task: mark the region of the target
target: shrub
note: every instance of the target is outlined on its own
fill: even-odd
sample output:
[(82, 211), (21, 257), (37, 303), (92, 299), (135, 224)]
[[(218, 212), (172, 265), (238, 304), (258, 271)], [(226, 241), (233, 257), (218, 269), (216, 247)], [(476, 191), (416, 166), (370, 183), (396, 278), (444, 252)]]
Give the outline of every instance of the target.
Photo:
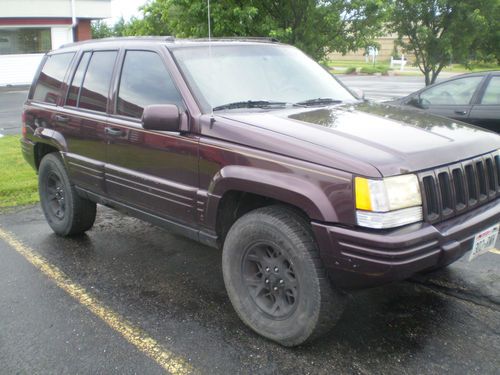
[(388, 73), (389, 68), (385, 66), (381, 65), (374, 65), (376, 66), (372, 66), (362, 67), (360, 72), (366, 74), (372, 74), (379, 73), (384, 74), (384, 75)]
[(348, 67), (345, 71), (345, 74), (355, 74), (357, 72), (356, 67), (350, 66), (352, 67)]

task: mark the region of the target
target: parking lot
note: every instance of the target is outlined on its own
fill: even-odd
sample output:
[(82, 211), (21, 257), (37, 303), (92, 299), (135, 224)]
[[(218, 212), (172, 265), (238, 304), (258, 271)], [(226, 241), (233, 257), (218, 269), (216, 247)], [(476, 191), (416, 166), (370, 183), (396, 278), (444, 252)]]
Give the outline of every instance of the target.
[[(291, 349), (267, 341), (243, 325), (232, 308), (225, 291), (222, 277), (220, 252), (103, 207), (99, 208), (96, 224), (85, 236), (73, 238), (60, 238), (53, 234), (46, 222), (39, 205), (0, 211), (0, 373), (61, 373), (148, 374), (162, 373), (243, 374), (497, 374), (500, 364), (500, 251), (494, 250), (470, 262), (465, 257), (446, 269), (403, 282), (353, 293), (349, 296), (346, 310), (335, 329), (327, 336), (309, 345)], [(364, 89), (368, 97), (378, 100), (404, 95), (421, 87), (421, 77), (349, 77), (341, 77), (348, 85)], [(1, 133), (19, 133), (19, 112), (27, 90), (2, 90), (0, 94)]]
[(27, 96), (29, 87), (25, 86), (21, 86), (19, 87), (0, 87), (0, 135), (5, 134), (16, 134), (20, 133), (20, 126), (22, 106)]
[(95, 227), (82, 238), (66, 239), (55, 236), (48, 227), (38, 206), (33, 206), (0, 215), (0, 320), (1, 324), (0, 357), (4, 373), (181, 373), (190, 372), (224, 374), (317, 374), (350, 373), (358, 374), (447, 373), (495, 374), (500, 366), (499, 350), (500, 302), (499, 254), (489, 253), (469, 264), (465, 259), (450, 268), (427, 277), (355, 293), (350, 297), (347, 308), (337, 327), (325, 338), (310, 345), (293, 349), (283, 348), (256, 335), (242, 324), (231, 307), (223, 286), (219, 252), (104, 208), (100, 209)]

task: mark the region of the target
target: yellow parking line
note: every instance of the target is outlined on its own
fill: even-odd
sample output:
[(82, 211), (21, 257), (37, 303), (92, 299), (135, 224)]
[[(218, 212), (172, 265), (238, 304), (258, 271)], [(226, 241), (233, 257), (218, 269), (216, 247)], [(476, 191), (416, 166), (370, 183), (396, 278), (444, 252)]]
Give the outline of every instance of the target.
[(73, 281), (57, 267), (51, 264), (42, 256), (37, 254), (30, 248), (17, 239), (10, 233), (0, 228), (0, 238), (9, 245), (62, 289), (120, 334), (130, 343), (155, 361), (167, 371), (174, 375), (198, 373), (185, 359), (178, 356), (162, 347), (156, 340), (150, 337), (144, 332), (127, 321), (122, 317), (107, 307), (101, 302), (87, 292), (84, 288)]
[(499, 250), (495, 248), (493, 249), (491, 249), (490, 252), (496, 254), (500, 255), (500, 250)]

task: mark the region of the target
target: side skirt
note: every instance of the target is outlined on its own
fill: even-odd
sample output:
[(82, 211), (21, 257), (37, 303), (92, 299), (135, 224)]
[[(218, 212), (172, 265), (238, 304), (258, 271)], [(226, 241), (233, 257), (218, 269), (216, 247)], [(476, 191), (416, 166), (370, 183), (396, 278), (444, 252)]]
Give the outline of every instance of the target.
[(112, 208), (118, 211), (137, 218), (143, 220), (172, 232), (186, 237), (211, 247), (219, 248), (217, 235), (201, 231), (188, 226), (159, 216), (135, 207), (129, 205), (94, 193), (82, 188), (75, 186), (76, 189), (81, 196), (99, 204)]

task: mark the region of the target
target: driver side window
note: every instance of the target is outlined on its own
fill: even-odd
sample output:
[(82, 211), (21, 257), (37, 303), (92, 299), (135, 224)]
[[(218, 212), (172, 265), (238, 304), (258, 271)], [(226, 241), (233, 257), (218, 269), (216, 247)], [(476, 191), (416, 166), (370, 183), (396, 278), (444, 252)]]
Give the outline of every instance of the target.
[(420, 95), (421, 100), (427, 101), (431, 105), (467, 105), (469, 104), (476, 89), (484, 77), (466, 77), (441, 84), (424, 91)]
[(181, 96), (176, 87), (160, 57), (157, 53), (150, 51), (129, 50), (126, 53), (122, 69), (117, 100), (116, 113), (124, 116), (136, 118), (141, 118), (144, 109), (147, 105), (156, 104), (174, 104), (182, 108), (183, 104)]

